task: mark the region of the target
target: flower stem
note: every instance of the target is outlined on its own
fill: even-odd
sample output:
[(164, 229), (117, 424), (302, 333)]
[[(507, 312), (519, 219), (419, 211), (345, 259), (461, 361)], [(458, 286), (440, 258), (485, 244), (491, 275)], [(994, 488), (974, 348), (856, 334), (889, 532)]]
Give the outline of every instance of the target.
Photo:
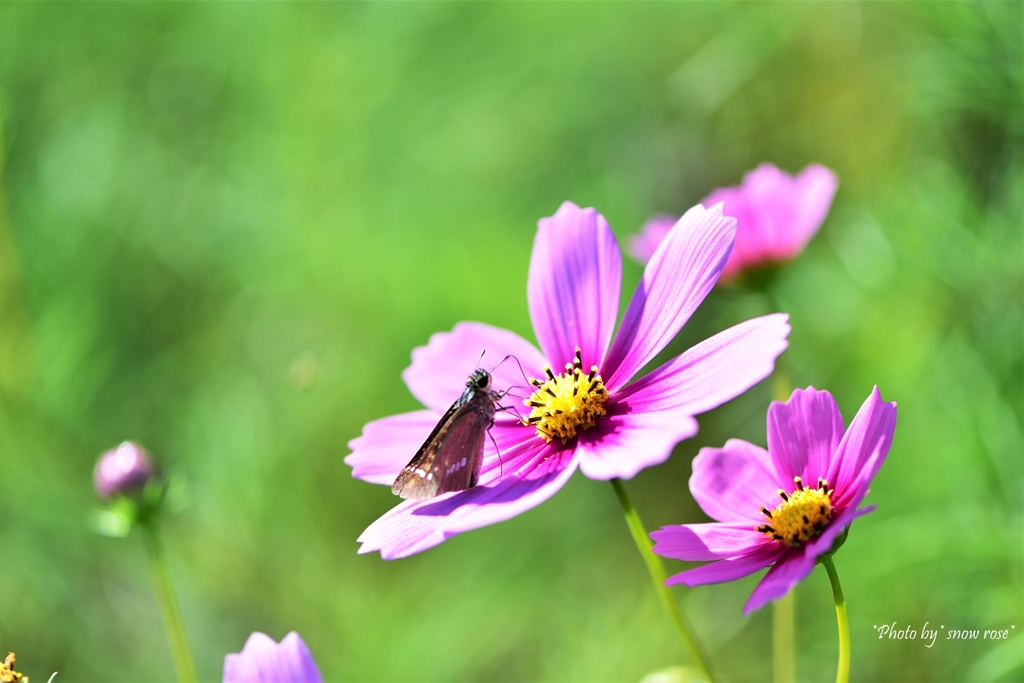
[(850, 659), (850, 636), (846, 605), (839, 579), (831, 556), (825, 556), (821, 561), (827, 571), (833, 591), (837, 616), (839, 640), (839, 658), (836, 679), (836, 683), (848, 683), (849, 679)]
[(777, 683), (793, 683), (795, 679), (795, 637), (795, 590), (791, 590), (785, 596), (773, 602), (773, 680)]
[(166, 628), (179, 681), (183, 683), (195, 683), (197, 680), (192, 657), (164, 551), (155, 520), (151, 519), (139, 524), (144, 534), (149, 555), (153, 579)]
[[(775, 683), (793, 683), (795, 679), (795, 594), (795, 586), (787, 595), (772, 603), (773, 663), (773, 679)], [(771, 384), (773, 399), (780, 402), (787, 401), (793, 390), (787, 369), (782, 358), (777, 358), (775, 366), (775, 370), (771, 378)]]
[(647, 567), (655, 589), (670, 619), (675, 625), (692, 660), (710, 683), (714, 683), (715, 679), (710, 665), (710, 661), (696, 637), (690, 624), (686, 619), (673, 595), (665, 583), (667, 576), (664, 566), (660, 558), (652, 552), (653, 544), (644, 525), (624, 488), (620, 479), (614, 478), (611, 483), (622, 507), (626, 521), (638, 549)]

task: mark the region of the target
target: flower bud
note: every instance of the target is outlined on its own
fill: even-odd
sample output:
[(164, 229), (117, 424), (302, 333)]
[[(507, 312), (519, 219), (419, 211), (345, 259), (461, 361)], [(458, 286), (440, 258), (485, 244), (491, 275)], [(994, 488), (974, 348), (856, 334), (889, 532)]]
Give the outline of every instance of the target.
[(94, 472), (94, 487), (100, 497), (107, 499), (120, 495), (134, 496), (140, 493), (148, 482), (156, 475), (156, 469), (148, 453), (140, 446), (127, 440), (115, 448), (104, 453), (97, 462)]

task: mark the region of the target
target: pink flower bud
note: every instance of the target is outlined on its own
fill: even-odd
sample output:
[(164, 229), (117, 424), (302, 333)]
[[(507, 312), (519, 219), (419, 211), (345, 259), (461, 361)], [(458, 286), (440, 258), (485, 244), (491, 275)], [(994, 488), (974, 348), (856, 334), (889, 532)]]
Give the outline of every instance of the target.
[(156, 475), (156, 469), (149, 454), (140, 446), (127, 440), (115, 448), (104, 453), (97, 462), (94, 472), (94, 487), (100, 497), (107, 499), (120, 495), (131, 496), (140, 493), (148, 481)]

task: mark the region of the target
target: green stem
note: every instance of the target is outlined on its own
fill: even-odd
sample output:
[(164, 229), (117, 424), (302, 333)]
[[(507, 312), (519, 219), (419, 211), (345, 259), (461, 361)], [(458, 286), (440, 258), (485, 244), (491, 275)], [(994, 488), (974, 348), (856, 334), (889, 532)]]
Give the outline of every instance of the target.
[[(795, 586), (787, 595), (772, 603), (773, 627), (773, 679), (775, 683), (793, 683), (795, 679), (795, 591)], [(793, 390), (791, 381), (782, 358), (778, 358), (771, 379), (773, 399), (783, 403), (788, 400)]]
[(795, 679), (795, 637), (795, 590), (791, 590), (786, 595), (773, 603), (773, 680), (777, 683), (793, 683)]
[(653, 544), (643, 523), (627, 494), (621, 481), (617, 478), (610, 480), (622, 507), (626, 521), (638, 549), (647, 567), (655, 589), (670, 619), (674, 623), (691, 658), (709, 682), (714, 683), (715, 679), (710, 664), (710, 660), (697, 640), (692, 628), (684, 616), (676, 600), (665, 583), (667, 575), (660, 557), (652, 552)]
[(833, 591), (837, 616), (839, 640), (839, 657), (836, 680), (837, 683), (848, 683), (849, 679), (850, 659), (850, 636), (846, 605), (841, 586), (831, 556), (825, 556), (821, 561), (827, 571)]
[(192, 657), (164, 551), (155, 520), (149, 520), (139, 524), (144, 534), (149, 555), (153, 579), (166, 628), (179, 681), (183, 683), (194, 683), (198, 680), (195, 671)]

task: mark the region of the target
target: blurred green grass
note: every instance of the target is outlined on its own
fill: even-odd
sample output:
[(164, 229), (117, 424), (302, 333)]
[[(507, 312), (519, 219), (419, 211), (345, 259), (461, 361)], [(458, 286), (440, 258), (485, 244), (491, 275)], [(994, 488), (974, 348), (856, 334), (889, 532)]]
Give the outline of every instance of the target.
[[(578, 477), (546, 505), (504, 524), (465, 534), (417, 557), (391, 563), (355, 554), (357, 534), (395, 502), (388, 489), (354, 481), (342, 460), (365, 421), (417, 407), (399, 377), (412, 348), (460, 320), (480, 320), (530, 334), (524, 283), (536, 221), (567, 199), (602, 210), (622, 239), (654, 212), (679, 212), (766, 159), (793, 172), (816, 160), (838, 171), (841, 187), (825, 227), (779, 282), (778, 301), (794, 323), (786, 363), (796, 384), (831, 389), (848, 422), (874, 383), (901, 407), (895, 446), (870, 495), (880, 510), (858, 522), (836, 561), (850, 605), (855, 681), (1006, 680), (1024, 675), (1019, 645), (877, 641), (876, 623), (992, 628), (1024, 625), (1022, 162), (1022, 6), (994, 3), (101, 4), (0, 4), (0, 119), (3, 135), (0, 216), (0, 493), (3, 497), (0, 643), (33, 679), (161, 681), (173, 671), (138, 539), (115, 541), (89, 531), (95, 455), (127, 437), (143, 442), (186, 485), (185, 508), (168, 523), (168, 547), (202, 678), (218, 680), (223, 653), (239, 650), (249, 631), (300, 631), (331, 680), (632, 680), (685, 658), (657, 604), (608, 485)], [(627, 486), (650, 527), (703, 519), (685, 488), (693, 454), (736, 435), (762, 444), (769, 387), (763, 386), (701, 418), (701, 433)], [(740, 614), (753, 579), (679, 593), (729, 681), (763, 680), (770, 669), (770, 614)], [(798, 590), (799, 679), (828, 680), (835, 663), (835, 625), (827, 581), (817, 571)], [(676, 351), (774, 304), (722, 289), (714, 292), (671, 348)], [(625, 265), (627, 293), (641, 268)]]

